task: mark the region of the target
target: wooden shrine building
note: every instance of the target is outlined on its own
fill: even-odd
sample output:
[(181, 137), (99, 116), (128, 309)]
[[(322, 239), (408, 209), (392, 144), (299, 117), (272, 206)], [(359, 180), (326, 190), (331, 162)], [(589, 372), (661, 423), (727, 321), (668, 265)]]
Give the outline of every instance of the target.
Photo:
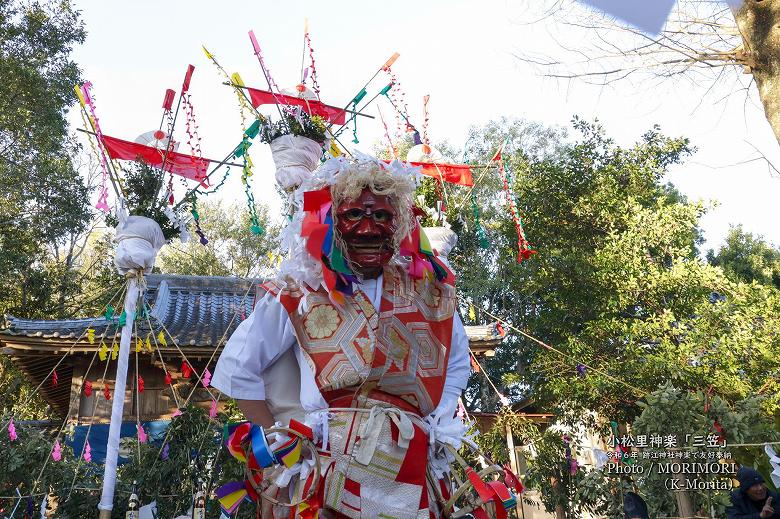
[[(138, 319), (131, 349), (124, 413), (126, 421), (149, 421), (169, 418), (192, 392), (190, 402), (208, 408), (211, 402), (209, 392), (199, 383), (195, 373), (201, 373), (207, 365), (212, 372), (224, 344), (241, 321), (251, 313), (256, 299), (263, 294), (258, 280), (236, 278), (169, 275), (148, 275), (144, 302), (149, 311)], [(30, 320), (6, 316), (5, 325), (0, 332), (0, 353), (10, 356), (13, 361), (29, 378), (31, 384), (39, 387), (42, 397), (57, 413), (79, 424), (104, 423), (110, 418), (111, 404), (102, 397), (105, 379), (112, 397), (116, 364), (111, 358), (111, 349), (118, 348), (120, 332), (119, 315), (70, 320)], [(472, 351), (476, 355), (491, 355), (503, 338), (494, 325), (466, 327)], [(182, 361), (185, 356), (194, 373), (184, 377)], [(144, 392), (136, 392), (137, 371), (144, 381)], [(99, 361), (98, 350), (109, 351), (107, 361)], [(93, 385), (88, 397), (83, 389), (85, 380)], [(56, 366), (57, 384), (48, 376)], [(162, 330), (166, 344), (155, 343)], [(166, 385), (165, 370), (171, 375), (172, 383)], [(147, 338), (152, 346), (153, 354), (146, 349)], [(137, 344), (142, 350), (136, 354)]]

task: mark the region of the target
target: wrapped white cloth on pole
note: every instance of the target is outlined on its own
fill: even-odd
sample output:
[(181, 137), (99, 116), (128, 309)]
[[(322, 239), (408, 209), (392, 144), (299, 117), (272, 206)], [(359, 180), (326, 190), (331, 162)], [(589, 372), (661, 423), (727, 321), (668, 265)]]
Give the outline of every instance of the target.
[[(141, 292), (139, 285), (139, 277), (129, 277), (123, 309), (126, 316), (126, 324), (122, 327), (114, 386), (111, 415), (105, 462), (102, 493), (98, 508), (103, 511), (111, 511), (113, 506), (121, 428), (123, 415), (130, 348), (133, 337), (133, 330), (138, 302)], [(118, 243), (115, 255), (115, 265), (121, 274), (145, 272), (151, 273), (158, 251), (166, 243), (163, 234), (158, 224), (153, 220), (140, 216), (130, 216), (118, 227), (116, 237)]]
[(285, 190), (292, 190), (301, 184), (318, 167), (322, 153), (322, 145), (308, 138), (288, 134), (277, 138), (270, 143), (273, 159), (277, 170), (275, 176), (277, 183)]
[(99, 510), (112, 510), (119, 449), (120, 434), (125, 398), (125, 393), (130, 347), (132, 340), (133, 327), (139, 294), (138, 279), (130, 278), (128, 285), (124, 307), (127, 324), (122, 328), (120, 344), (112, 403), (112, 408), (106, 454), (103, 483), (103, 488), (100, 502), (98, 506)]
[(154, 220), (141, 216), (129, 216), (124, 223), (117, 228), (116, 239), (118, 243), (115, 255), (115, 264), (120, 274), (141, 270), (148, 274), (152, 272), (157, 253), (165, 243), (165, 239), (159, 225)]

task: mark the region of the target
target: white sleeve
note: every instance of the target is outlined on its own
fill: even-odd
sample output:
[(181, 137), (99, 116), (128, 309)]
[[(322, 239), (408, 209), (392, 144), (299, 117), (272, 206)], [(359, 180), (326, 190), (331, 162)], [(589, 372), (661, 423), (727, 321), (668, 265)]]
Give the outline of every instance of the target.
[(470, 372), (469, 349), (469, 344), (467, 335), (461, 320), (456, 310), (453, 317), (453, 323), (451, 344), (446, 377), (441, 400), (434, 414), (441, 409), (452, 407), (452, 403), (458, 399), (466, 388)]
[(297, 342), (286, 310), (270, 293), (258, 301), (252, 314), (237, 327), (225, 346), (217, 363), (211, 385), (230, 397), (238, 399), (265, 400), (265, 390), (262, 372)]

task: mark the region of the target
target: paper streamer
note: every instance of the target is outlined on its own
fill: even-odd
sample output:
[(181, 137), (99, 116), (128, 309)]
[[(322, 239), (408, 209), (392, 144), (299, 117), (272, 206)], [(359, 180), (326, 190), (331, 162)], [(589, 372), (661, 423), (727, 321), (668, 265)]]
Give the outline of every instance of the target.
[(8, 425), (8, 431), (9, 437), (12, 442), (17, 440), (18, 437), (13, 419), (11, 419)]
[(62, 458), (61, 443), (57, 440), (55, 440), (55, 442), (53, 450), (51, 455), (53, 460), (57, 462), (59, 462)]

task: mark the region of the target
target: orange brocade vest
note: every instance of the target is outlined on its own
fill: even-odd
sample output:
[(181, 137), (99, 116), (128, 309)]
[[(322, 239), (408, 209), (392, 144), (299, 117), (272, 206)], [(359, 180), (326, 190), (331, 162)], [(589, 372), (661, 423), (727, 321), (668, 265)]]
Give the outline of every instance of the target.
[(316, 383), (330, 407), (367, 407), (370, 401), (379, 400), (424, 416), (434, 411), (442, 396), (449, 356), (456, 299), (455, 286), (426, 279), (412, 279), (401, 267), (389, 266), (384, 268), (381, 304), (378, 313), (365, 293), (358, 289), (340, 306), (332, 303), (324, 289), (309, 293), (304, 312), (298, 311), (303, 293), (295, 287), (282, 288), (282, 284), (272, 281), (263, 285), (266, 290), (277, 297), (288, 312), (299, 344), (315, 375)]

